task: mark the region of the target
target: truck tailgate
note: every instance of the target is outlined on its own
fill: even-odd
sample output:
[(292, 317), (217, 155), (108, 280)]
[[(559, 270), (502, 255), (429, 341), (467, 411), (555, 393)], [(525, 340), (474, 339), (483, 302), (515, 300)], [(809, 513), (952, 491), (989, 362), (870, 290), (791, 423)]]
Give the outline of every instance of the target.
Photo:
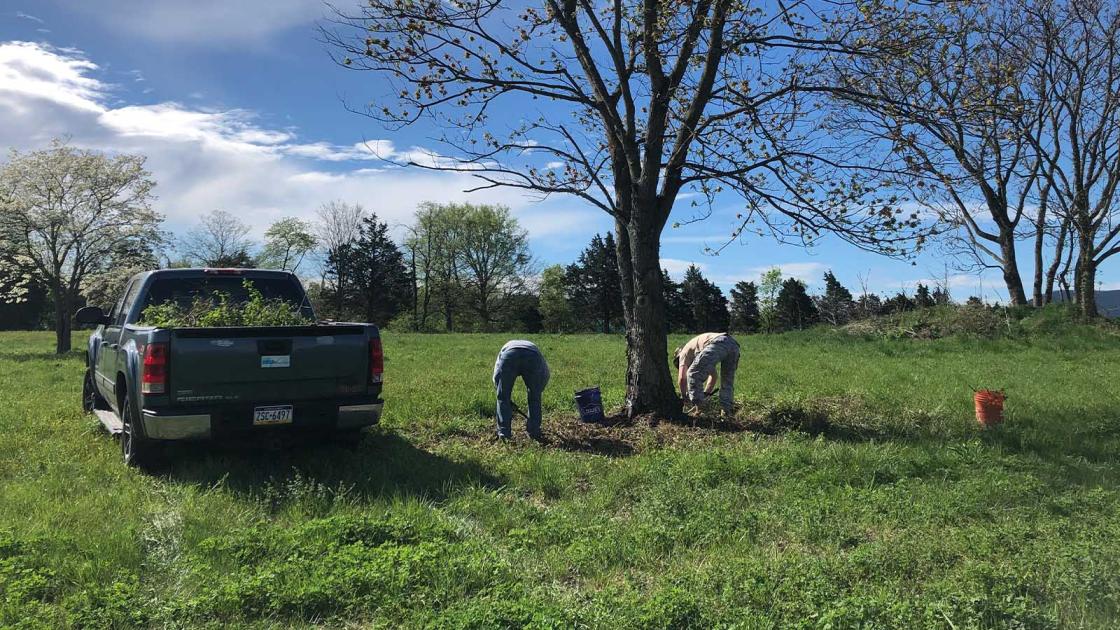
[(229, 402), (288, 402), (351, 395), (365, 392), (369, 366), (369, 347), (365, 328), (358, 326), (331, 326), (172, 329), (171, 335), (168, 379), (174, 404)]

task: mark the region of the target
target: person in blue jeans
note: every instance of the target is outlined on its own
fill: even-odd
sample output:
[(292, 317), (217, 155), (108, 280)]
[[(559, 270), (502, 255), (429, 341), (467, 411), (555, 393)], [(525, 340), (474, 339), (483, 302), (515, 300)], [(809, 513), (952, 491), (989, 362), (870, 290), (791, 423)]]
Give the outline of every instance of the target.
[(520, 376), (525, 383), (528, 393), (528, 414), (526, 430), (530, 437), (537, 440), (542, 439), (541, 427), (542, 413), (542, 393), (550, 378), (549, 368), (539, 348), (531, 342), (523, 340), (511, 340), (504, 345), (498, 355), (495, 365), (493, 378), (497, 394), (497, 436), (502, 439), (510, 439), (512, 430), (512, 390), (516, 380)]

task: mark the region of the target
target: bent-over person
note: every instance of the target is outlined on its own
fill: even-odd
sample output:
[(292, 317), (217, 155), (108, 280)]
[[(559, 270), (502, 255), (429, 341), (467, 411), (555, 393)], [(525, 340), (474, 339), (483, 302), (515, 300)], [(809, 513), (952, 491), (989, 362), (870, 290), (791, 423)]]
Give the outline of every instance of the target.
[(532, 439), (541, 439), (542, 403), (542, 394), (550, 378), (550, 371), (542, 353), (536, 345), (529, 341), (521, 340), (511, 340), (504, 345), (498, 355), (494, 369), (493, 378), (497, 395), (497, 436), (505, 440), (511, 437), (512, 429), (512, 390), (516, 380), (520, 376), (525, 383), (528, 393), (528, 412), (526, 430)]
[(674, 358), (678, 371), (678, 382), (682, 397), (693, 404), (700, 407), (714, 390), (716, 382), (716, 368), (719, 367), (720, 377), (720, 402), (724, 412), (730, 414), (733, 410), (734, 379), (740, 356), (740, 346), (728, 333), (703, 333), (691, 339), (674, 353)]

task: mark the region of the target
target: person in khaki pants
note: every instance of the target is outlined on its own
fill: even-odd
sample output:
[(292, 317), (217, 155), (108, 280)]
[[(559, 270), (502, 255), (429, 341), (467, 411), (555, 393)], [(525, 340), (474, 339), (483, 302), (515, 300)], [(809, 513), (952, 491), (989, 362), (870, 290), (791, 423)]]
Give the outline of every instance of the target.
[(720, 372), (720, 401), (724, 414), (733, 413), (734, 380), (740, 356), (740, 346), (728, 333), (703, 333), (691, 339), (674, 353), (674, 361), (678, 370), (678, 382), (682, 397), (693, 405), (700, 406), (714, 390), (716, 381), (716, 367)]

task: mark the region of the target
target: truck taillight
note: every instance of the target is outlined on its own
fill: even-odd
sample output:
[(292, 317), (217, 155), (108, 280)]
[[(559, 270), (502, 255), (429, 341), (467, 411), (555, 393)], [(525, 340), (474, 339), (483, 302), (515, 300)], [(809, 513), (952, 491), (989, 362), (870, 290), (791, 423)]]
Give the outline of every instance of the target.
[(379, 338), (370, 340), (369, 345), (369, 383), (374, 384), (382, 382), (384, 366), (384, 358), (381, 340)]
[(168, 343), (149, 343), (144, 347), (143, 356), (141, 392), (145, 394), (166, 394), (167, 381)]

